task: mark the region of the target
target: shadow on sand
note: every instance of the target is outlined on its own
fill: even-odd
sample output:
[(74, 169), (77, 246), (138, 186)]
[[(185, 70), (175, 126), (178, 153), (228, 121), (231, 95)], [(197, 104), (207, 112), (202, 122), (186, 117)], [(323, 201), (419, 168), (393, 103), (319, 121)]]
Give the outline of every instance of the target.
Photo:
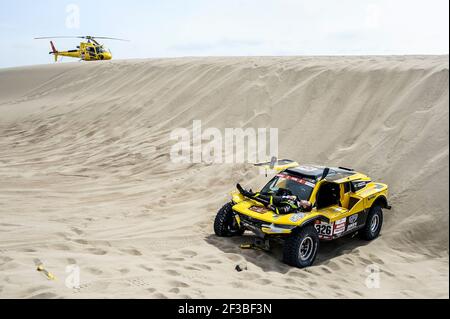
[[(285, 274), (293, 268), (283, 263), (282, 258), (283, 247), (281, 242), (275, 241), (270, 242), (271, 248), (269, 252), (251, 249), (241, 249), (239, 245), (246, 243), (252, 243), (255, 237), (247, 232), (243, 236), (239, 237), (223, 238), (218, 237), (213, 234), (206, 237), (206, 242), (216, 247), (225, 253), (230, 254), (236, 254), (242, 256), (246, 262), (254, 264), (259, 267), (264, 271), (274, 271)], [(318, 254), (313, 266), (326, 266), (332, 262), (333, 258), (353, 252), (358, 248), (367, 245), (369, 242), (361, 240), (356, 236), (349, 235), (332, 241), (321, 241)]]

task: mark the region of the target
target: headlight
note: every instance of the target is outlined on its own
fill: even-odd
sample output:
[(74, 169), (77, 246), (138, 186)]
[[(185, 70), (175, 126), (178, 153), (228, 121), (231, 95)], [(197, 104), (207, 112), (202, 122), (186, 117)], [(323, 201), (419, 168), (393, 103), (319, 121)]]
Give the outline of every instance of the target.
[(237, 203), (243, 200), (241, 198), (239, 195), (241, 194), (234, 192), (231, 194), (233, 203)]
[(282, 233), (280, 234), (286, 233), (290, 233), (291, 230), (297, 226), (293, 225), (278, 225), (273, 224), (269, 225), (262, 225), (262, 231), (266, 233)]

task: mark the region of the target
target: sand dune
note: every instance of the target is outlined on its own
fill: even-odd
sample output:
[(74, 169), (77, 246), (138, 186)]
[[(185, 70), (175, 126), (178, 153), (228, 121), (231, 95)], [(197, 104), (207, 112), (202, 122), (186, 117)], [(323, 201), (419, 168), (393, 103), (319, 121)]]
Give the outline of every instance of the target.
[[(0, 70), (0, 297), (41, 298), (189, 298), (315, 298), (411, 298), (448, 297), (449, 161), (449, 79), (448, 56), (407, 57), (193, 58), (64, 64)], [(305, 270), (288, 267), (281, 262), (279, 246), (270, 254), (254, 251), (241, 251), (238, 245), (248, 238), (221, 239), (213, 236), (212, 223), (217, 209), (225, 203), (236, 182), (257, 188), (264, 180), (251, 165), (172, 164), (169, 158), (171, 129), (191, 126), (193, 120), (201, 120), (206, 127), (279, 127), (280, 156), (303, 162), (350, 166), (390, 185), (393, 210), (387, 213), (382, 237), (369, 243), (347, 238), (323, 244), (315, 266)], [(80, 265), (81, 288), (72, 290), (65, 287), (66, 267), (70, 264)], [(372, 264), (380, 266), (380, 289), (368, 289), (366, 267)], [(35, 267), (38, 259), (58, 278), (49, 282)], [(248, 271), (235, 272), (235, 264), (247, 262)]]

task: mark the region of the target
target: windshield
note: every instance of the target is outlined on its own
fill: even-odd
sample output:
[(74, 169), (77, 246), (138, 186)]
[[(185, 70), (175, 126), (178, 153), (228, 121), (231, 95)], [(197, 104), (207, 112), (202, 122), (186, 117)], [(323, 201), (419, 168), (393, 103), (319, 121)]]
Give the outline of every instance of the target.
[(103, 53), (107, 51), (102, 47), (101, 46), (97, 46), (96, 49), (97, 53)]
[(280, 189), (287, 189), (291, 191), (293, 195), (296, 195), (299, 200), (305, 200), (309, 201), (312, 192), (315, 186), (315, 180), (308, 178), (303, 178), (290, 175), (283, 173), (281, 173), (276, 176), (262, 189), (261, 193), (276, 193)]

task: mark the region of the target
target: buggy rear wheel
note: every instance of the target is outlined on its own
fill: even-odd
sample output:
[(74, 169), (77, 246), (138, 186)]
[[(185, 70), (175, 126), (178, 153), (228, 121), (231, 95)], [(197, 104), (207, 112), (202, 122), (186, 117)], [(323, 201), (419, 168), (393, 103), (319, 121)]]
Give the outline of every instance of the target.
[(368, 215), (367, 217), (366, 224), (363, 229), (362, 229), (360, 234), (362, 239), (369, 241), (373, 240), (379, 236), (382, 227), (383, 221), (383, 212), (381, 207), (379, 206), (373, 206), (370, 210)]

